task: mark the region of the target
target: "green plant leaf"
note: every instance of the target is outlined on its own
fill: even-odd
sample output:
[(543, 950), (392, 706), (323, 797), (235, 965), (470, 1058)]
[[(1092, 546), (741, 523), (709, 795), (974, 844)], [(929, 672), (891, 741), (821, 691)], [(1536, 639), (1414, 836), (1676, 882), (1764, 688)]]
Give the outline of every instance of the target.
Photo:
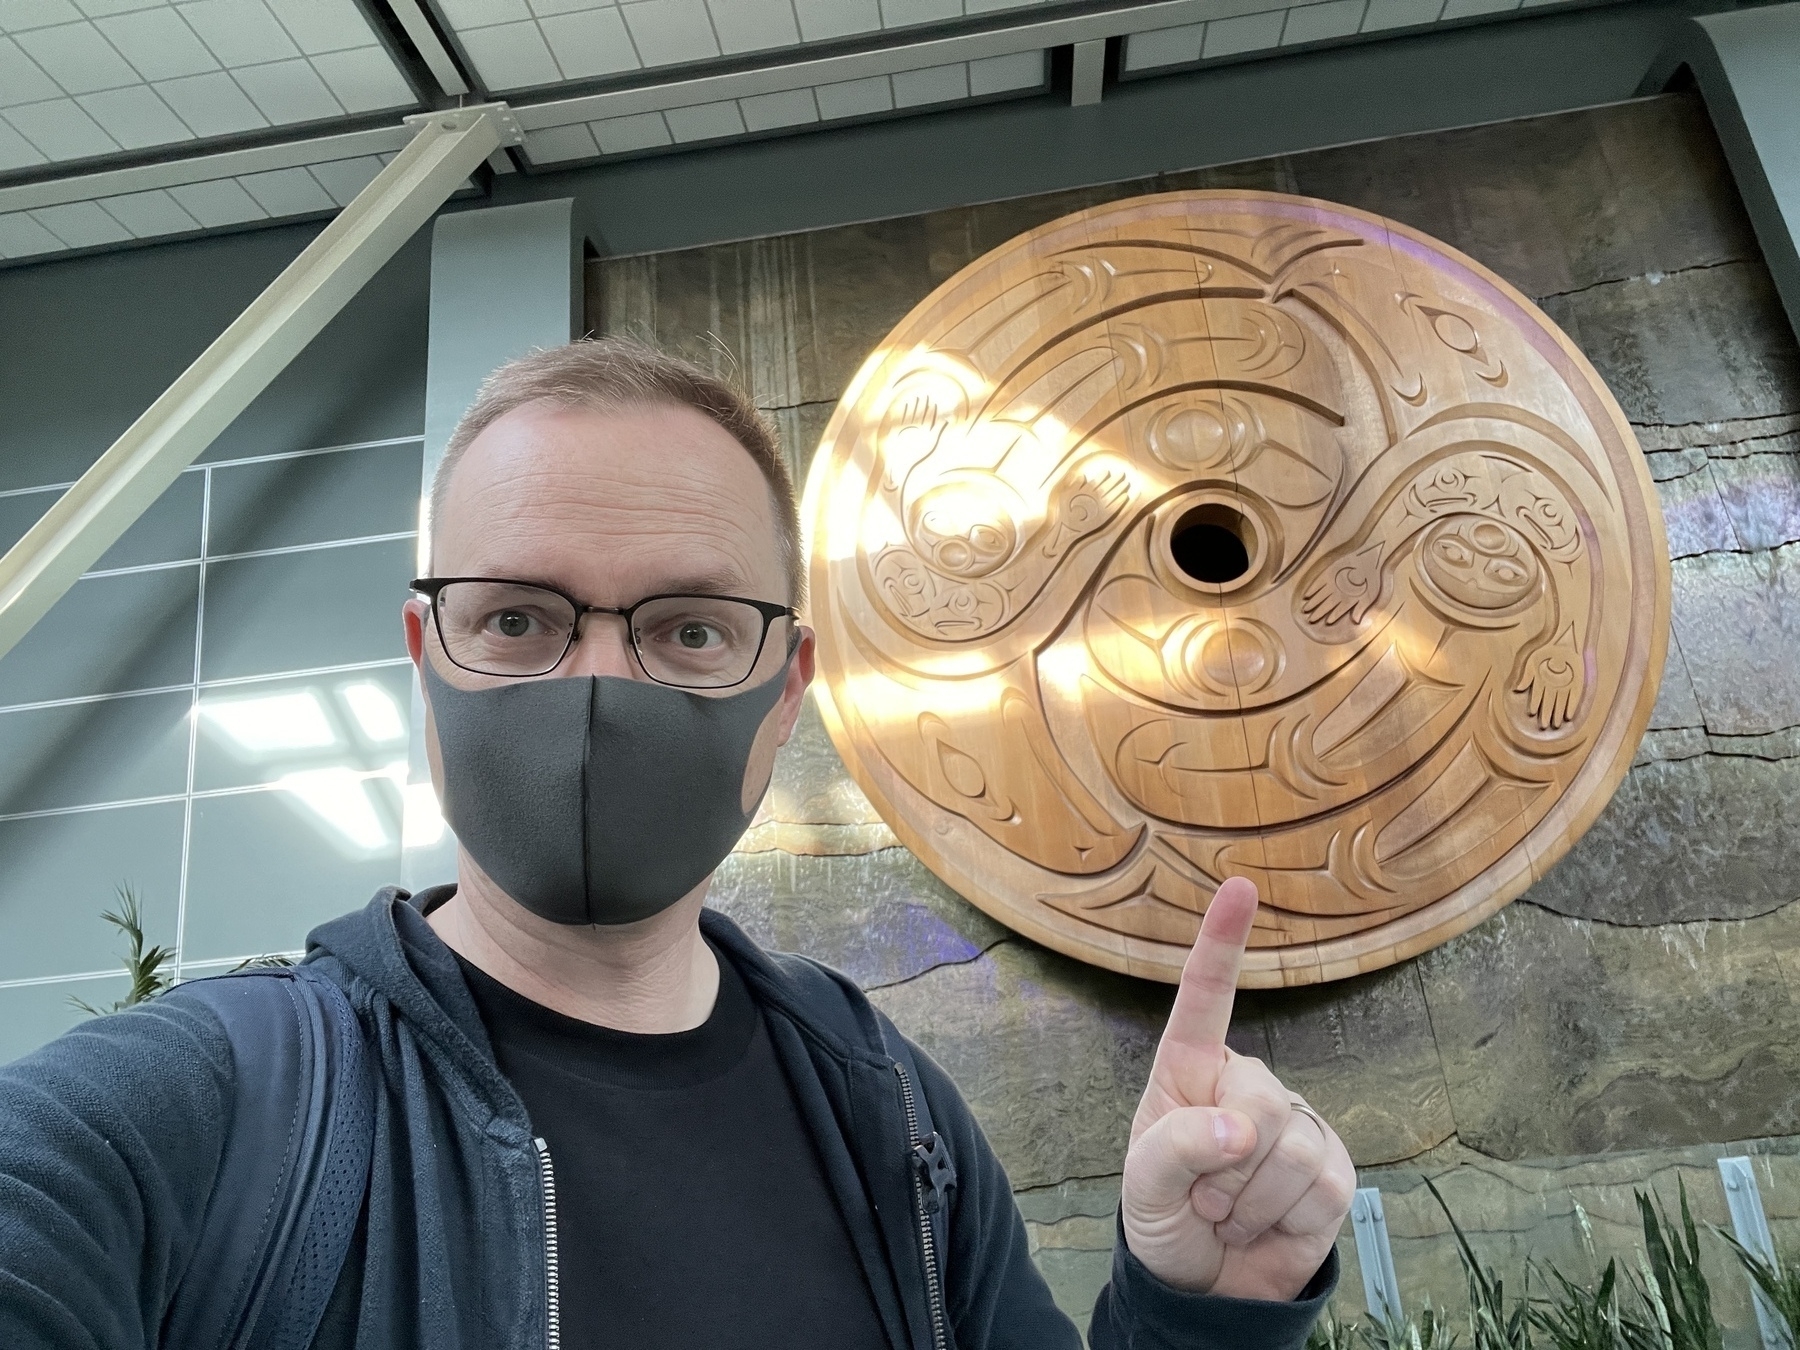
[(98, 1008), (79, 999), (71, 998), (70, 1003), (82, 1011), (94, 1016), (110, 1014), (149, 1000), (174, 985), (173, 975), (163, 969), (173, 961), (173, 951), (160, 946), (145, 947), (146, 938), (143, 928), (141, 903), (135, 890), (128, 883), (118, 886), (119, 906), (117, 910), (104, 911), (101, 917), (125, 935), (128, 950), (123, 963), (129, 982), (125, 997), (108, 1008)]
[(1445, 1214), (1455, 1236), (1464, 1271), (1469, 1303), (1468, 1318), (1472, 1350), (1531, 1350), (1530, 1289), (1528, 1266), (1524, 1297), (1509, 1304), (1503, 1281), (1493, 1269), (1482, 1265), (1450, 1208), (1433, 1182), (1427, 1177), (1424, 1183)]
[(1774, 1310), (1787, 1330), (1790, 1346), (1800, 1345), (1800, 1263), (1777, 1246), (1773, 1263), (1745, 1246), (1733, 1235), (1714, 1226), (1713, 1231), (1730, 1249), (1743, 1269)]
[(1662, 1204), (1643, 1191), (1634, 1192), (1645, 1237), (1638, 1294), (1654, 1316), (1653, 1329), (1660, 1334), (1662, 1350), (1723, 1350), (1723, 1337), (1712, 1308), (1710, 1284), (1701, 1266), (1699, 1236), (1682, 1180), (1679, 1190), (1680, 1226), (1673, 1223)]

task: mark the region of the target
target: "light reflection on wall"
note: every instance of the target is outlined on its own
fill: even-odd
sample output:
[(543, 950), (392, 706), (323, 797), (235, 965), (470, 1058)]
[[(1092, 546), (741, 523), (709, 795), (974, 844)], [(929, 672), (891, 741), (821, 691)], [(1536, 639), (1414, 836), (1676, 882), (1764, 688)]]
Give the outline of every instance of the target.
[(408, 736), (407, 718), (394, 692), (377, 679), (365, 678), (327, 688), (315, 685), (256, 695), (203, 700), (200, 712), (203, 726), (249, 771), (252, 782), (283, 794), (342, 853), (361, 856), (436, 843), (446, 830), (430, 783), (409, 783), (407, 759), (392, 757)]
[(237, 699), (203, 706), (204, 714), (243, 752), (250, 757), (266, 757), (274, 753), (336, 746), (338, 739), (317, 696), (309, 691)]
[(361, 682), (344, 686), (338, 691), (366, 737), (375, 744), (388, 744), (404, 740), (407, 735), (407, 727), (396, 702), (381, 685), (370, 682)]

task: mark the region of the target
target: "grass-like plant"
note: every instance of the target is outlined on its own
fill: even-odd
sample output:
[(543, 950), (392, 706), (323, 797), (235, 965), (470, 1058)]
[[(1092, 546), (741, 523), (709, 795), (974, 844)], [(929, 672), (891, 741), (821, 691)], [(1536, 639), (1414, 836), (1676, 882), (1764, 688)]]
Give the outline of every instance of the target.
[(1329, 1310), (1314, 1324), (1305, 1343), (1305, 1350), (1355, 1350), (1359, 1342), (1360, 1326), (1354, 1322), (1345, 1323), (1339, 1321), (1334, 1312)]
[(1644, 1234), (1637, 1288), (1648, 1317), (1626, 1330), (1636, 1350), (1723, 1350), (1722, 1333), (1712, 1309), (1710, 1285), (1700, 1263), (1699, 1234), (1690, 1209), (1684, 1181), (1679, 1184), (1680, 1227), (1676, 1227), (1663, 1205), (1645, 1192), (1635, 1192)]
[(1733, 1235), (1715, 1227), (1714, 1231), (1729, 1247), (1757, 1290), (1762, 1294), (1786, 1330), (1788, 1347), (1800, 1346), (1800, 1262), (1778, 1247), (1772, 1261), (1746, 1247)]
[(1554, 1267), (1548, 1270), (1549, 1286), (1555, 1294), (1532, 1304), (1528, 1315), (1532, 1326), (1547, 1337), (1552, 1350), (1631, 1350), (1626, 1328), (1630, 1323), (1619, 1307), (1620, 1283), (1616, 1261), (1609, 1260), (1597, 1285), (1591, 1287), (1574, 1282)]
[(279, 953), (258, 955), (247, 957), (231, 968), (230, 974), (247, 970), (263, 968), (291, 968), (295, 963), (292, 957)]
[(1425, 1184), (1444, 1212), (1453, 1232), (1464, 1271), (1469, 1304), (1468, 1323), (1473, 1350), (1531, 1350), (1530, 1285), (1530, 1266), (1526, 1272), (1524, 1297), (1509, 1301), (1504, 1282), (1495, 1270), (1482, 1264), (1435, 1184), (1427, 1177)]
[(125, 996), (106, 1008), (96, 1007), (76, 997), (69, 1001), (81, 1011), (97, 1016), (118, 1012), (154, 997), (175, 984), (173, 973), (163, 968), (172, 961), (173, 951), (161, 946), (146, 946), (140, 899), (134, 889), (127, 884), (118, 886), (119, 908), (103, 912), (102, 918), (125, 935), (129, 949), (122, 963), (131, 981)]
[[(1526, 1262), (1524, 1294), (1512, 1298), (1498, 1272), (1482, 1263), (1434, 1182), (1424, 1182), (1450, 1223), (1465, 1277), (1468, 1300), (1467, 1324), (1473, 1350), (1534, 1350), (1534, 1331), (1541, 1350), (1723, 1350), (1723, 1335), (1713, 1310), (1711, 1289), (1700, 1260), (1700, 1235), (1682, 1182), (1678, 1224), (1660, 1202), (1644, 1191), (1635, 1192), (1643, 1233), (1637, 1271), (1622, 1275), (1618, 1262), (1609, 1259), (1595, 1284), (1579, 1283), (1557, 1269)], [(1457, 1340), (1442, 1315), (1428, 1306), (1419, 1319), (1344, 1325), (1331, 1318), (1315, 1327), (1306, 1350), (1450, 1350)], [(1800, 1261), (1767, 1261), (1715, 1227), (1787, 1326), (1790, 1347), (1800, 1344)], [(1590, 1256), (1595, 1254), (1585, 1212), (1575, 1207)], [(1534, 1298), (1531, 1291), (1534, 1275), (1545, 1293)]]
[(1453, 1350), (1458, 1337), (1443, 1314), (1427, 1302), (1417, 1318), (1399, 1317), (1383, 1320), (1379, 1319), (1355, 1330), (1367, 1350)]

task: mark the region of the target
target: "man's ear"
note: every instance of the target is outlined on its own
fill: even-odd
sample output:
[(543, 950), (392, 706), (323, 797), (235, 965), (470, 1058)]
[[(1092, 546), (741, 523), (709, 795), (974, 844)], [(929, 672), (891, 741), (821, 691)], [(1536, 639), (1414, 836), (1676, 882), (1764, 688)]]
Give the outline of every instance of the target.
[(437, 798), (441, 802), (444, 794), (441, 761), (430, 702), (430, 690), (423, 680), (424, 644), (425, 625), (429, 620), (429, 607), (427, 602), (415, 596), (407, 600), (403, 606), (402, 619), (408, 653), (419, 674), (420, 693), (424, 703), (425, 724), (423, 729), (429, 770)]
[(409, 657), (416, 667), (420, 667), (423, 659), (424, 627), (429, 612), (425, 601), (415, 595), (403, 603), (402, 618), (406, 645)]
[(816, 665), (816, 639), (814, 630), (804, 625), (796, 625), (797, 643), (787, 671), (786, 684), (782, 697), (782, 709), (778, 745), (784, 745), (791, 737), (801, 711), (806, 690), (814, 678)]

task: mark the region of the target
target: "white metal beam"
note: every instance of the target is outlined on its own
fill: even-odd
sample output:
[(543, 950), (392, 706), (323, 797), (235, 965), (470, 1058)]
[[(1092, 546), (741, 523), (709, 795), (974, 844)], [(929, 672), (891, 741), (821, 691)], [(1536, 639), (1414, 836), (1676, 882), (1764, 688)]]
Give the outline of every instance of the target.
[(412, 129), (398, 122), (394, 125), (203, 155), (190, 156), (134, 166), (0, 187), (0, 214), (22, 211), (215, 180), (241, 175), (400, 151), (412, 138)]
[(0, 561), (0, 656), (5, 654), (67, 590), (435, 212), (488, 154), (517, 133), (503, 104), (420, 115), (412, 141), (114, 443)]
[(469, 86), (457, 64), (438, 36), (416, 0), (386, 0), (387, 7), (398, 19), (415, 48), (445, 93), (454, 96), (468, 94)]
[(1072, 54), (1071, 106), (1089, 106), (1100, 103), (1103, 97), (1106, 45), (1105, 40), (1095, 39), (1074, 44)]

